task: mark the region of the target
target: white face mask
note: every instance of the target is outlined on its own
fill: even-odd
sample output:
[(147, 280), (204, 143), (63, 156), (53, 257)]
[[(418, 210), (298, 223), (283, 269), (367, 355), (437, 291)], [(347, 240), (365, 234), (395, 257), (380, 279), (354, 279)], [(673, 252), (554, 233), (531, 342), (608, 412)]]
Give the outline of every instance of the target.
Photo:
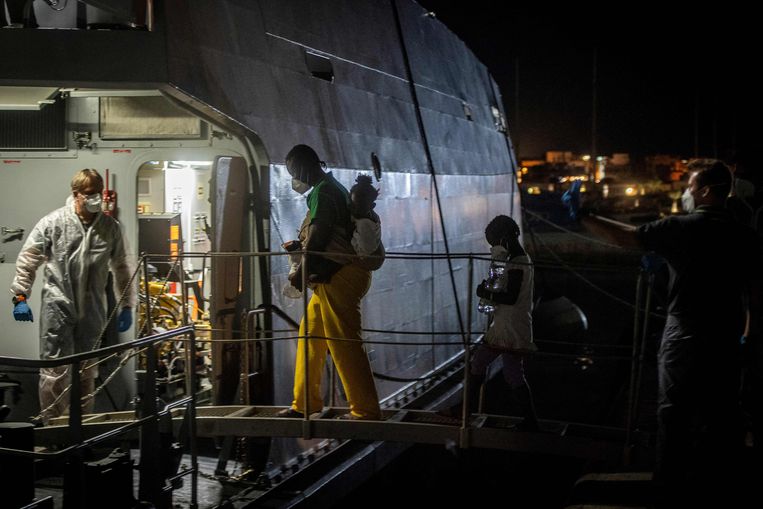
[(84, 204), (87, 211), (91, 213), (96, 213), (102, 211), (102, 195), (99, 193), (89, 195), (85, 196)]
[(694, 211), (695, 207), (694, 197), (691, 193), (688, 187), (684, 192), (681, 197), (682, 208), (685, 212), (690, 213)]
[(311, 187), (310, 185), (296, 178), (292, 178), (291, 186), (294, 191), (300, 194), (303, 194), (308, 191)]

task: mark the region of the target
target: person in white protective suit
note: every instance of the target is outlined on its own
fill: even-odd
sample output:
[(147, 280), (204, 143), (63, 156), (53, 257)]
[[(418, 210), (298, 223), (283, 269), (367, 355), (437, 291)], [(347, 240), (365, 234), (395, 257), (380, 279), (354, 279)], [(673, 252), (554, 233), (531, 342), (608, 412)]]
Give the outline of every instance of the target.
[[(83, 169), (74, 176), (71, 183), (72, 194), (67, 200), (65, 205), (42, 218), (33, 229), (24, 244), (16, 262), (16, 274), (11, 287), (14, 305), (14, 318), (18, 321), (33, 321), (32, 311), (27, 303), (38, 268), (43, 264), (45, 278), (41, 294), (40, 325), (40, 351), (42, 359), (52, 359), (87, 351), (97, 347), (107, 325), (106, 287), (110, 268), (114, 274), (121, 310), (118, 317), (118, 331), (123, 332), (131, 327), (135, 293), (130, 285), (131, 271), (126, 256), (124, 241), (119, 223), (113, 218), (102, 213), (103, 180), (96, 170)], [(63, 394), (69, 384), (70, 376), (68, 366), (40, 369), (39, 393), (42, 420), (46, 423), (52, 418), (65, 414), (69, 404), (68, 392)], [(97, 367), (89, 367), (84, 362), (81, 376), (83, 396), (93, 393)], [(84, 413), (92, 412), (94, 400), (88, 397), (82, 405)]]

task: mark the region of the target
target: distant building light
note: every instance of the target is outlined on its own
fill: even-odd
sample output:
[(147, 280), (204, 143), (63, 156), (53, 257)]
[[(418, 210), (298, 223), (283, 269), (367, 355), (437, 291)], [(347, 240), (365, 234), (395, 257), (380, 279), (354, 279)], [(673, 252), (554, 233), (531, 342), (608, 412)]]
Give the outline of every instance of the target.
[(590, 161), (591, 157), (590, 155), (583, 155), (582, 158), (583, 161)]
[(527, 192), (531, 195), (537, 195), (541, 194), (541, 191), (539, 187), (538, 186), (534, 186), (529, 188), (528, 188)]
[(522, 167), (521, 172), (523, 174), (527, 174), (529, 170), (528, 169), (527, 167)]
[(636, 193), (636, 189), (632, 187), (627, 187), (625, 190), (625, 194), (628, 196), (634, 196)]
[(586, 186), (584, 185), (582, 185), (579, 190), (582, 193), (586, 192)]

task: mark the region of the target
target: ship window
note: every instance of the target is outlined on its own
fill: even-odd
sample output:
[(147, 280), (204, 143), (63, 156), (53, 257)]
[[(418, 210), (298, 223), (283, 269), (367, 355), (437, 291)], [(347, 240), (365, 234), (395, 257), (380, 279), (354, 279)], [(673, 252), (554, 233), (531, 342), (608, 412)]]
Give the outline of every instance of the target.
[(330, 82), (333, 82), (334, 78), (334, 74), (332, 64), (329, 58), (310, 52), (306, 52), (305, 55), (307, 67), (313, 77)]

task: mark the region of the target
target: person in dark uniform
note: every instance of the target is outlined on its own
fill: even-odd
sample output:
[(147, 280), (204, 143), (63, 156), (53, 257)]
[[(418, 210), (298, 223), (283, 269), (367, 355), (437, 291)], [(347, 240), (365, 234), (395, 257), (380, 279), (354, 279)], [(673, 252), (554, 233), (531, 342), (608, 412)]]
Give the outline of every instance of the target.
[(654, 479), (664, 497), (663, 503), (667, 507), (687, 503), (686, 496), (705, 501), (729, 491), (735, 478), (743, 441), (739, 394), (742, 350), (740, 340), (746, 329), (750, 339), (759, 337), (758, 311), (761, 274), (760, 248), (753, 230), (736, 221), (724, 206), (732, 184), (732, 177), (728, 167), (718, 160), (699, 160), (691, 163), (686, 215), (673, 216), (643, 225), (626, 236), (624, 243), (656, 252), (667, 261), (670, 277), (668, 314), (658, 355), (658, 434)]

